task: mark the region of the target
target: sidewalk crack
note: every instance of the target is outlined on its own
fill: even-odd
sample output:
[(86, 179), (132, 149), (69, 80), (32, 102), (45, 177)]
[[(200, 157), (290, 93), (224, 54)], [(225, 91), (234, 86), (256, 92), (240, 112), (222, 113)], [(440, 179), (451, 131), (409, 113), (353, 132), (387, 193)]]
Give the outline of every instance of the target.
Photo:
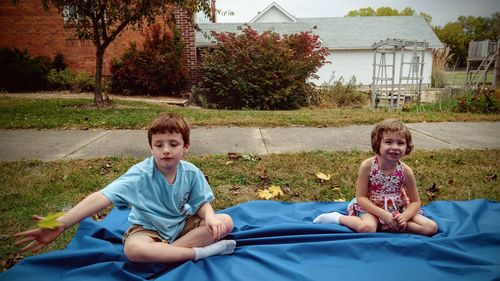
[(100, 135), (95, 138), (91, 140), (87, 143), (81, 146), (70, 152), (62, 157), (61, 157), (56, 160), (61, 160), (65, 159), (79, 151), (85, 148), (99, 140), (103, 138), (109, 134), (109, 131), (105, 131), (102, 135)]
[(430, 134), (423, 131), (418, 130), (410, 127), (410, 130), (425, 136), (430, 138), (434, 140), (441, 141), (443, 143), (447, 144), (460, 148), (465, 148), (465, 146), (455, 144), (450, 142), (443, 139), (438, 138)]
[(269, 150), (264, 137), (262, 131), (262, 130), (263, 129), (259, 128), (258, 127), (261, 138), (263, 144), (266, 151), (267, 156), (268, 155), (270, 154), (269, 151)]

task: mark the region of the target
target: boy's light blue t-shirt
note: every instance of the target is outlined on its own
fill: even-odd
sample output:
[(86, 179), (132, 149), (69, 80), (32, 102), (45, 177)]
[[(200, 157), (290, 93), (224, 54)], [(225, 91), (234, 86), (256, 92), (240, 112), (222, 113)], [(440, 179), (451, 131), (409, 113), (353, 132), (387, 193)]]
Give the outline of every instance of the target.
[(187, 215), (196, 214), (201, 205), (214, 199), (213, 193), (203, 173), (194, 165), (185, 161), (180, 160), (174, 184), (169, 184), (155, 165), (154, 157), (151, 156), (131, 168), (123, 175), (100, 191), (119, 208), (131, 207), (129, 218), (130, 224), (138, 224), (147, 229), (158, 231), (162, 237), (172, 243), (183, 229)]

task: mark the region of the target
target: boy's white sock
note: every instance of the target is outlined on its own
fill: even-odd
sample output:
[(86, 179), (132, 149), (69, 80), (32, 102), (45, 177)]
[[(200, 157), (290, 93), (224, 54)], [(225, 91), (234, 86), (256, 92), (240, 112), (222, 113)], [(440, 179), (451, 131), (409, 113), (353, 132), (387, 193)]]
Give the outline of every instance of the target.
[(209, 245), (208, 245), (204, 247), (195, 247), (193, 248), (195, 252), (195, 260), (198, 260), (207, 257), (215, 255), (224, 255), (231, 254), (233, 253), (236, 246), (236, 241), (232, 240), (222, 240)]
[(317, 224), (326, 223), (331, 223), (340, 224), (339, 218), (344, 215), (338, 212), (330, 212), (332, 213), (328, 213), (322, 214), (317, 217), (313, 220), (313, 223)]

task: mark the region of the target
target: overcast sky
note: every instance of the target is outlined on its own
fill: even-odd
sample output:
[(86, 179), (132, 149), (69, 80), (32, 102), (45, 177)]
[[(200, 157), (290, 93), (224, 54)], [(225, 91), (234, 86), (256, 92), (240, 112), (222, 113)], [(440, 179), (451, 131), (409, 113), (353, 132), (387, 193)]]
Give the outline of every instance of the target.
[[(292, 15), (299, 18), (316, 17), (340, 17), (344, 16), (351, 10), (356, 10), (360, 8), (371, 7), (375, 9), (379, 7), (389, 7), (394, 8), (400, 11), (408, 6), (414, 9), (417, 14), (424, 12), (432, 16), (432, 25), (438, 25), (442, 26), (451, 21), (456, 21), (458, 16), (465, 15), (489, 17), (494, 13), (500, 11), (500, 0), (275, 0), (275, 2)], [(234, 16), (229, 16), (217, 15), (217, 22), (247, 22), (249, 21), (274, 1), (272, 0), (216, 0), (217, 9), (234, 12)]]

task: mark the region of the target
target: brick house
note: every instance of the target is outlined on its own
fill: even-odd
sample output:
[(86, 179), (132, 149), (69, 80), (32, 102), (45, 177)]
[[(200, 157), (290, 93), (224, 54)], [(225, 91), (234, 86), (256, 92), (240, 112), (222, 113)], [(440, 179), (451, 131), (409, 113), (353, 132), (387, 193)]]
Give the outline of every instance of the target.
[[(44, 10), (40, 0), (22, 0), (15, 5), (11, 4), (11, 0), (0, 0), (0, 47), (17, 48), (21, 50), (27, 49), (30, 56), (46, 56), (52, 59), (58, 53), (62, 53), (69, 68), (78, 71), (85, 71), (91, 75), (95, 75), (95, 47), (91, 41), (74, 39), (71, 24), (66, 24), (63, 16), (59, 14), (55, 7), (50, 7), (49, 11)], [(193, 16), (184, 10), (178, 9), (174, 11), (177, 25), (183, 37), (185, 47), (184, 51), (188, 62), (188, 67), (192, 84), (197, 78), (197, 63), (195, 41), (195, 31), (193, 25)], [(103, 76), (110, 76), (111, 59), (121, 56), (128, 47), (130, 42), (136, 42), (139, 46), (144, 39), (143, 33), (128, 27), (114, 40), (106, 50), (104, 59)], [(212, 7), (215, 8), (215, 1), (212, 1)]]

